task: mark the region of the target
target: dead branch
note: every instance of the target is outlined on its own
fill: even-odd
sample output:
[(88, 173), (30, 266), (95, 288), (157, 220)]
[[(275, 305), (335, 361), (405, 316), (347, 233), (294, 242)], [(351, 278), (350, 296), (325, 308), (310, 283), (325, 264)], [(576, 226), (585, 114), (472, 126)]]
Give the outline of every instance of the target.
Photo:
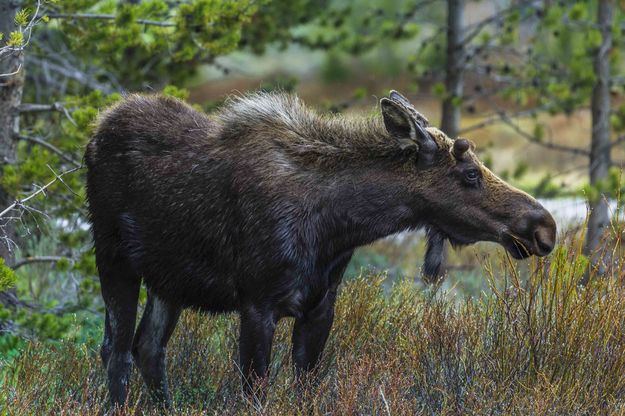
[(18, 112), (19, 110), (20, 114), (25, 113), (52, 112), (59, 112), (63, 113), (68, 120), (75, 126), (78, 127), (75, 121), (64, 104), (59, 102), (56, 102), (51, 104), (37, 104), (39, 103), (32, 104), (28, 103), (19, 105)]
[(504, 113), (503, 113), (501, 121), (513, 129), (517, 133), (524, 138), (530, 142), (541, 146), (549, 149), (566, 152), (577, 155), (581, 155), (587, 157), (590, 155), (590, 151), (586, 149), (570, 146), (563, 145), (551, 142), (546, 142), (526, 131), (521, 128), (516, 124)]
[[(113, 20), (117, 19), (117, 16), (110, 14), (81, 13), (67, 14), (69, 13), (51, 13), (46, 15), (51, 19), (86, 19), (109, 20)], [(158, 21), (146, 19), (137, 19), (135, 23), (146, 25), (156, 26), (163, 27), (175, 27), (175, 23), (164, 21)]]
[(480, 34), (483, 29), (491, 24), (499, 22), (508, 15), (516, 11), (521, 10), (524, 8), (534, 8), (539, 6), (532, 4), (535, 2), (519, 2), (518, 4), (514, 4), (504, 9), (497, 11), (492, 15), (466, 28), (471, 30), (464, 37), (462, 41), (462, 45), (466, 45), (471, 42), (474, 38)]
[(39, 67), (45, 66), (47, 69), (57, 73), (67, 78), (72, 79), (92, 89), (101, 91), (108, 95), (115, 91), (110, 85), (99, 82), (92, 76), (81, 70), (73, 67), (64, 66), (50, 61), (46, 59), (40, 59), (29, 55), (26, 60)]
[(36, 263), (55, 263), (67, 258), (62, 256), (30, 256), (22, 259), (16, 262), (13, 266), (13, 270), (16, 270), (21, 267), (24, 266)]
[(63, 172), (59, 174), (55, 174), (55, 177), (47, 183), (26, 197), (21, 199), (17, 199), (10, 205), (3, 210), (0, 214), (0, 218), (6, 217), (8, 213), (17, 208), (22, 208), (27, 209), (28, 207), (24, 204), (31, 200), (40, 194), (45, 194), (45, 190), (47, 189), (58, 181), (61, 181), (62, 177), (66, 175), (74, 172), (84, 167), (81, 165), (68, 170)]
[[(464, 134), (472, 131), (481, 129), (489, 126), (495, 124), (502, 122), (502, 113), (498, 113), (492, 116), (485, 119), (480, 122), (468, 126), (459, 130), (459, 134)], [(536, 108), (521, 110), (507, 115), (511, 118), (531, 117), (536, 114), (540, 110)]]

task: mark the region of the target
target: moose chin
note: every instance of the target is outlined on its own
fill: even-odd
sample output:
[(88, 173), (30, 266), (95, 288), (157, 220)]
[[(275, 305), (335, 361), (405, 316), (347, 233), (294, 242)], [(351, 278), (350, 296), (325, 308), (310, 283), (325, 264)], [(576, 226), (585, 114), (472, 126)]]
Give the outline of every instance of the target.
[[(469, 139), (451, 139), (428, 122), (405, 97), (394, 91), (380, 101), (381, 115), (372, 119), (316, 114), (294, 96), (280, 93), (260, 93), (230, 98), (219, 112), (206, 116), (178, 100), (162, 96), (131, 95), (101, 115), (95, 134), (86, 149), (88, 203), (102, 293), (106, 308), (105, 332), (101, 352), (113, 406), (125, 403), (133, 359), (155, 400), (170, 403), (165, 365), (166, 346), (184, 307), (215, 313), (235, 311), (240, 315), (239, 359), (245, 393), (263, 401), (262, 381), (268, 372), (272, 340), (277, 321), (284, 317), (295, 317), (292, 354), (296, 375), (301, 377), (317, 365), (332, 325), (337, 289), (355, 248), (404, 230), (426, 228), (428, 243), (423, 273), (431, 279), (440, 276), (447, 241), (458, 246), (487, 240), (499, 243), (516, 258), (548, 255), (555, 245), (556, 230), (554, 219), (534, 198), (502, 181), (480, 162)], [(143, 281), (148, 290), (147, 306), (135, 330), (139, 290)]]

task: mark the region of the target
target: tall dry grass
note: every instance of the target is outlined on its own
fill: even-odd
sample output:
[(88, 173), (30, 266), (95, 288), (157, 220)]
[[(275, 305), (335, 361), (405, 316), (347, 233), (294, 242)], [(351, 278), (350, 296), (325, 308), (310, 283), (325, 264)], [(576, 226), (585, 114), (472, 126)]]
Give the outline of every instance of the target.
[[(262, 412), (269, 415), (316, 414), (348, 415), (353, 414), (443, 414), (538, 414), (625, 414), (625, 265), (620, 248), (621, 230), (612, 229), (611, 256), (605, 276), (593, 276), (586, 288), (578, 285), (588, 262), (581, 254), (581, 239), (568, 239), (547, 260), (534, 260), (520, 270), (517, 263), (504, 255), (483, 266), (491, 291), (478, 298), (458, 299), (434, 289), (421, 291), (408, 279), (386, 288), (383, 275), (364, 276), (343, 285), (337, 304), (335, 324), (318, 372), (321, 381), (298, 396), (290, 367), (290, 320), (280, 322), (274, 345), (268, 401)], [(252, 414), (257, 412), (242, 397), (236, 362), (237, 316), (208, 317), (194, 312), (186, 312), (169, 346), (168, 365), (175, 410), (171, 414)], [(71, 414), (96, 415), (107, 410), (104, 371), (95, 352), (82, 345), (44, 346), (33, 342), (21, 356), (1, 370), (0, 413), (15, 415)], [(135, 371), (127, 412), (131, 414), (162, 414), (161, 410), (152, 406)]]

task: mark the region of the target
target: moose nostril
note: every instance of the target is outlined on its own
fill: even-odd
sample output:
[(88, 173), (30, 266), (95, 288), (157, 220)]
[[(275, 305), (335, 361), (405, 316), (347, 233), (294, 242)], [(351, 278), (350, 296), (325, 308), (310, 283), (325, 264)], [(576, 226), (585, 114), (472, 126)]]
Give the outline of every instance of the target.
[(537, 255), (544, 256), (550, 253), (553, 249), (555, 243), (549, 238), (542, 234), (541, 235), (541, 230), (537, 230), (534, 234), (534, 239), (538, 250)]

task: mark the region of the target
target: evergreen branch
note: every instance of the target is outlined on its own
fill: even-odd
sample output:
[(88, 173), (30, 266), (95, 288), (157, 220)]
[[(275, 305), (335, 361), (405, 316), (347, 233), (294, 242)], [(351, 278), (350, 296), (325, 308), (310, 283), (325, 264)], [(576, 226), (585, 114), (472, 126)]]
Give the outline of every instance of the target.
[[(117, 19), (117, 16), (112, 14), (80, 13), (68, 14), (69, 13), (51, 13), (47, 14), (48, 18), (53, 19), (85, 19), (108, 20), (113, 20)], [(162, 27), (175, 27), (174, 23), (166, 21), (160, 21), (145, 19), (137, 19), (135, 22), (139, 24)]]
[(39, 145), (56, 154), (64, 160), (78, 167), (81, 167), (81, 163), (80, 163), (55, 146), (38, 137), (26, 136), (19, 136), (18, 139), (26, 141), (35, 144)]
[[(0, 47), (0, 58), (4, 58), (6, 55), (10, 55), (16, 52), (20, 53), (29, 45), (32, 35), (33, 28), (36, 26), (43, 17), (39, 17), (38, 15), (41, 8), (42, 0), (37, 0), (36, 7), (35, 11), (32, 17), (24, 27), (20, 26), (18, 28), (20, 34), (28, 33), (25, 41), (19, 45), (13, 46), (8, 45)], [(0, 77), (7, 77), (15, 75), (21, 71), (22, 65), (20, 64), (16, 70), (9, 73), (1, 73)]]

